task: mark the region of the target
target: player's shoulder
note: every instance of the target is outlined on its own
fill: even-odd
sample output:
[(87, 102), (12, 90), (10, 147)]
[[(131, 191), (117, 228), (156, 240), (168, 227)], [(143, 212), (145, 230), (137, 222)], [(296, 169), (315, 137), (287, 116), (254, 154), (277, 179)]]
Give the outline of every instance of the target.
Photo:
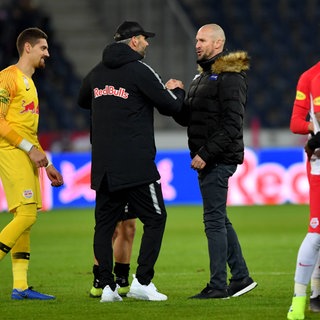
[(309, 81), (313, 80), (312, 79), (320, 74), (320, 62), (317, 63), (308, 69), (304, 72), (302, 74), (300, 78), (301, 79), (311, 80)]
[(3, 79), (8, 79), (8, 77), (11, 81), (11, 79), (17, 77), (18, 72), (18, 68), (16, 66), (12, 65), (0, 71), (0, 77)]

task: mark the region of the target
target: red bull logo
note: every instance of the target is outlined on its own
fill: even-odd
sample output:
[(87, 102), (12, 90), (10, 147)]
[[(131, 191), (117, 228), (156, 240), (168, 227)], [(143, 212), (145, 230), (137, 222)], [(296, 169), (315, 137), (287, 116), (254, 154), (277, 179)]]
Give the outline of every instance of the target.
[(22, 111), (21, 109), (20, 113), (32, 112), (31, 113), (39, 114), (39, 111), (38, 106), (35, 106), (34, 101), (31, 102), (27, 104), (26, 103), (24, 99), (22, 102)]
[(129, 95), (126, 91), (126, 89), (121, 87), (119, 89), (115, 89), (115, 87), (106, 85), (105, 88), (101, 89), (97, 88), (94, 88), (94, 97), (97, 98), (102, 96), (106, 96), (110, 95), (118, 97), (125, 99), (128, 99)]

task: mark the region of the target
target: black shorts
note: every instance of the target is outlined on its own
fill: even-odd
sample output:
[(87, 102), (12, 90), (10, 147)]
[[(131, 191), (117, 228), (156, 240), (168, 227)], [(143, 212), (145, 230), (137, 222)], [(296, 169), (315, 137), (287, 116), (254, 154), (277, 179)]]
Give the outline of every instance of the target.
[(134, 219), (138, 217), (133, 213), (132, 209), (129, 204), (127, 204), (124, 209), (123, 215), (122, 216), (120, 220), (121, 221), (129, 220), (130, 219)]

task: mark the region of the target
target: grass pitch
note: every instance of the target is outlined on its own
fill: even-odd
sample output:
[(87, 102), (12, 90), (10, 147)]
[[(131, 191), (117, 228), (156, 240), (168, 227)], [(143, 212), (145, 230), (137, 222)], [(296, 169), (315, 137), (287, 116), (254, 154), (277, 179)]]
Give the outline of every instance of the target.
[[(168, 295), (168, 300), (163, 302), (147, 302), (126, 298), (120, 303), (100, 303), (98, 299), (88, 298), (92, 282), (92, 245), (94, 222), (92, 209), (56, 210), (39, 214), (39, 218), (31, 233), (31, 257), (29, 271), (29, 285), (42, 292), (55, 295), (57, 299), (53, 301), (13, 301), (10, 297), (12, 286), (11, 261), (9, 255), (0, 264), (0, 319), (30, 320), (41, 319), (51, 320), (74, 319), (81, 320), (120, 319), (181, 319), (250, 320), (285, 319), (291, 300), (293, 288), (293, 279), (298, 248), (307, 231), (308, 215), (308, 207), (295, 205), (272, 206), (229, 207), (229, 217), (237, 231), (251, 275), (258, 284), (256, 289), (243, 296), (226, 300), (191, 300), (187, 298), (201, 291), (209, 280), (209, 265), (206, 240), (202, 222), (202, 208), (198, 206), (167, 206), (168, 220), (161, 252), (155, 268), (156, 272), (153, 280), (159, 291)], [(135, 272), (142, 227), (138, 221), (131, 266), (131, 273)], [(7, 213), (0, 213), (0, 229), (11, 219), (11, 215)], [(319, 319), (319, 315), (306, 311), (306, 319)]]

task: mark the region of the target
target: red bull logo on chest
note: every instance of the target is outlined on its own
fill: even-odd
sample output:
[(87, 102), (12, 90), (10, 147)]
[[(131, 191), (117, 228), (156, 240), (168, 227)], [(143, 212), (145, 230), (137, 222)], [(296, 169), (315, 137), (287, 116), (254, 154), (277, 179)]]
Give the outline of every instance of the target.
[(38, 106), (35, 105), (34, 101), (31, 102), (27, 104), (26, 103), (24, 99), (22, 102), (22, 111), (21, 109), (20, 113), (32, 112), (31, 113), (39, 114), (39, 110)]

